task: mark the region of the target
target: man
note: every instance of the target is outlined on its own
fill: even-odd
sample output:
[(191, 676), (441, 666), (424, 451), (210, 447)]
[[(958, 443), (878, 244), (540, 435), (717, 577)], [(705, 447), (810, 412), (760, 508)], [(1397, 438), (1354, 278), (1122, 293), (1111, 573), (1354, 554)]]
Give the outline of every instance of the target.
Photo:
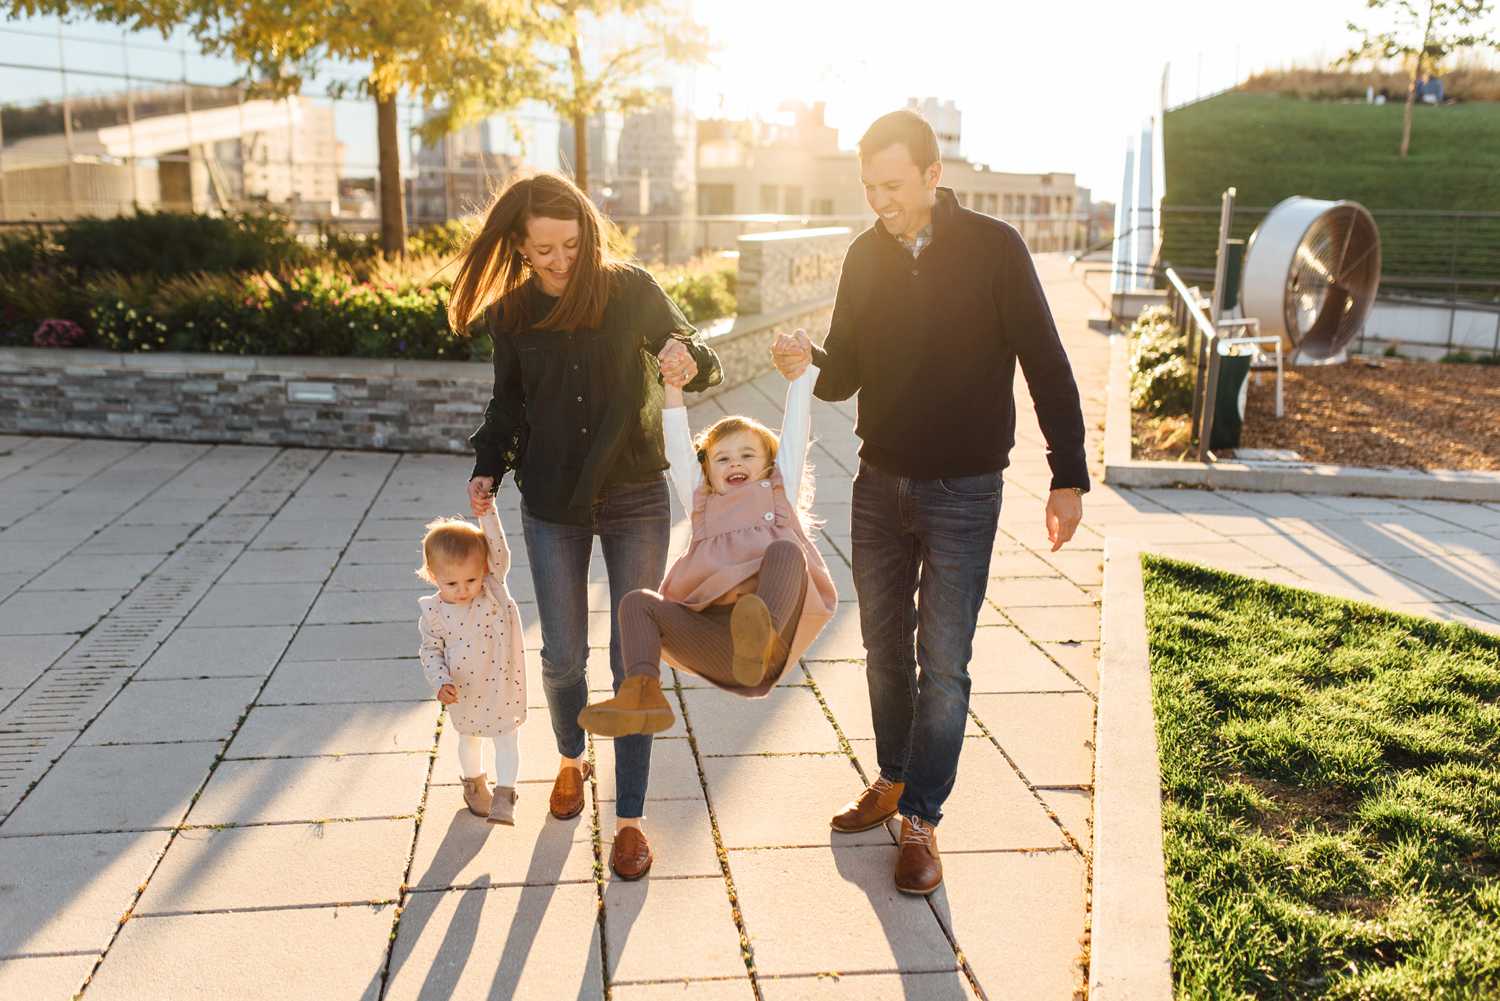
[(822, 400), (844, 400), (857, 392), (861, 466), (853, 487), (852, 553), (880, 777), (831, 821), (835, 832), (870, 830), (899, 812), (903, 821), (894, 881), (901, 892), (928, 895), (942, 883), (942, 870), (934, 832), (956, 776), (970, 694), (968, 667), (977, 617), (985, 594), (1005, 468), (1014, 439), (1013, 375), (1019, 359), (1047, 445), (1052, 478), (1044, 522), (1054, 552), (1071, 538), (1082, 517), (1082, 495), (1088, 488), (1083, 421), (1077, 388), (1025, 243), (1011, 225), (960, 207), (952, 190), (938, 186), (942, 171), (935, 134), (922, 117), (904, 109), (878, 119), (858, 143), (864, 192), (879, 221), (852, 241), (843, 266), (828, 337), (820, 349), (802, 332), (778, 337), (771, 352), (779, 370), (794, 379), (813, 361), (821, 368), (814, 392)]

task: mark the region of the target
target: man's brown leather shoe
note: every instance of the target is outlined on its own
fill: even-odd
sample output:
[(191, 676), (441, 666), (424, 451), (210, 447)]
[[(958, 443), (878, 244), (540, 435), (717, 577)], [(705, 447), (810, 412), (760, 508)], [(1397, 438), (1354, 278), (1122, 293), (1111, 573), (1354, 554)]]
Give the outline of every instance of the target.
[(584, 804), (584, 784), (591, 774), (591, 765), (587, 762), (583, 762), (580, 768), (570, 766), (561, 768), (555, 780), (549, 801), (549, 810), (556, 819), (567, 820), (577, 816), (582, 811)]
[(638, 880), (649, 871), (654, 860), (647, 838), (639, 828), (627, 826), (616, 834), (610, 858), (610, 867), (617, 877), (626, 881)]
[(898, 803), (904, 789), (904, 783), (892, 783), (881, 776), (856, 799), (849, 802), (831, 821), (832, 830), (843, 833), (856, 833), (872, 829), (895, 815)]
[(935, 828), (921, 820), (903, 816), (899, 853), (894, 876), (896, 888), (903, 893), (925, 896), (935, 891), (942, 884), (942, 867), (936, 841)]

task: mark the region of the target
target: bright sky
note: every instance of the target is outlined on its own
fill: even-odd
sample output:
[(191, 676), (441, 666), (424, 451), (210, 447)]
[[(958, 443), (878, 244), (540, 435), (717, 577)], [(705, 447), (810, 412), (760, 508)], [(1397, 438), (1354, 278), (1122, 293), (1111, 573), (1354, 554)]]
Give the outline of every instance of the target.
[(953, 99), (963, 113), (963, 153), (1002, 171), (1074, 171), (1100, 200), (1116, 199), (1126, 134), (1150, 111), (1165, 62), (1172, 61), (1174, 100), (1194, 97), (1200, 80), (1206, 92), (1230, 85), (1236, 75), (1262, 66), (1329, 61), (1352, 44), (1345, 22), (1367, 18), (1365, 0), (946, 0), (861, 0), (847, 3), (817, 0), (695, 0), (697, 15), (722, 46), (709, 68), (699, 70), (696, 81), (698, 113), (712, 113), (721, 100), (729, 113), (772, 112), (783, 99), (827, 100), (829, 123), (839, 127), (843, 144), (851, 146), (872, 119), (914, 97)]
[[(1369, 17), (1364, 0), (937, 0), (687, 0), (719, 46), (710, 63), (690, 74), (698, 114), (772, 115), (785, 100), (824, 101), (848, 148), (872, 119), (916, 96), (955, 100), (963, 114), (963, 151), (969, 158), (1003, 171), (1073, 171), (1103, 201), (1117, 198), (1124, 140), (1153, 106), (1164, 63), (1172, 62), (1171, 97), (1177, 101), (1227, 86), (1253, 69), (1277, 65), (1326, 63), (1352, 44), (1345, 23)], [(132, 73), (214, 82), (231, 78), (235, 70), (193, 54), (185, 61), (154, 35), (136, 35), (129, 58)], [(55, 19), (0, 22), (0, 62), (55, 66), (59, 57)], [(119, 73), (125, 64), (119, 29), (87, 23), (67, 27), (66, 64)], [(361, 105), (339, 105), (338, 128), (352, 170), (374, 162), (373, 115)], [(56, 74), (0, 66), (0, 99), (25, 101), (60, 95)], [(115, 88), (118, 84), (102, 78), (73, 77), (72, 92)], [(348, 66), (327, 75), (351, 76)]]

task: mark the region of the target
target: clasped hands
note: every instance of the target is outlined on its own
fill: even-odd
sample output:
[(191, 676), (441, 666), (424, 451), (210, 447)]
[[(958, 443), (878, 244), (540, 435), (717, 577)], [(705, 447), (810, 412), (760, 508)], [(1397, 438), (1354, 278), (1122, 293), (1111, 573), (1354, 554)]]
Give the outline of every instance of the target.
[[(1052, 551), (1057, 551), (1073, 537), (1082, 519), (1082, 500), (1080, 495), (1072, 489), (1050, 490), (1044, 513), (1044, 523)], [(798, 329), (791, 333), (778, 333), (771, 347), (771, 356), (776, 367), (787, 380), (794, 380), (802, 375), (812, 361), (811, 342), (805, 330)]]

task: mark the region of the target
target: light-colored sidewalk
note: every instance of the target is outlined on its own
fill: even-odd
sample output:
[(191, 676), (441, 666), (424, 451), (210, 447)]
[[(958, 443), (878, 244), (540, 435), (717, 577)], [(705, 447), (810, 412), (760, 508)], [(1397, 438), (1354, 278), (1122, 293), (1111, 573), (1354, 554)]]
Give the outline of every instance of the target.
[[(818, 513), (828, 521), (822, 543), (845, 605), (804, 662), (766, 701), (747, 703), (681, 677), (678, 725), (656, 742), (646, 819), (658, 860), (648, 880), (626, 885), (608, 875), (614, 774), (609, 740), (590, 745), (597, 772), (583, 816), (563, 824), (545, 815), (556, 758), (534, 662), (517, 827), (492, 828), (463, 811), (452, 743), (414, 661), (417, 539), (427, 518), (461, 510), (468, 462), (456, 457), (45, 439), (0, 440), (0, 997), (69, 999), (91, 975), (84, 998), (656, 998), (1071, 999), (1086, 917), (1101, 548), (1105, 533), (1128, 534), (1180, 555), (1299, 582), (1334, 582), (1390, 602), (1462, 616), (1497, 615), (1500, 511), (1484, 507), (1201, 493), (1094, 491), (1079, 538), (1060, 554), (1048, 553), (1041, 519), (1048, 472), (1024, 387), (1018, 379), (1020, 428), (976, 651), (971, 727), (940, 837), (948, 883), (931, 901), (901, 897), (890, 884), (895, 847), (888, 831), (836, 838), (826, 820), (875, 770), (854, 592), (848, 566), (853, 404), (815, 408)], [(1091, 437), (1101, 437), (1108, 343), (1083, 325), (1091, 301), (1056, 257), (1039, 261), (1083, 390)], [(695, 427), (728, 410), (776, 422), (784, 384), (774, 375), (697, 407)], [(538, 629), (513, 490), (500, 497), (518, 564), (510, 579), (535, 649)], [(608, 688), (603, 561), (595, 561), (591, 685)]]

